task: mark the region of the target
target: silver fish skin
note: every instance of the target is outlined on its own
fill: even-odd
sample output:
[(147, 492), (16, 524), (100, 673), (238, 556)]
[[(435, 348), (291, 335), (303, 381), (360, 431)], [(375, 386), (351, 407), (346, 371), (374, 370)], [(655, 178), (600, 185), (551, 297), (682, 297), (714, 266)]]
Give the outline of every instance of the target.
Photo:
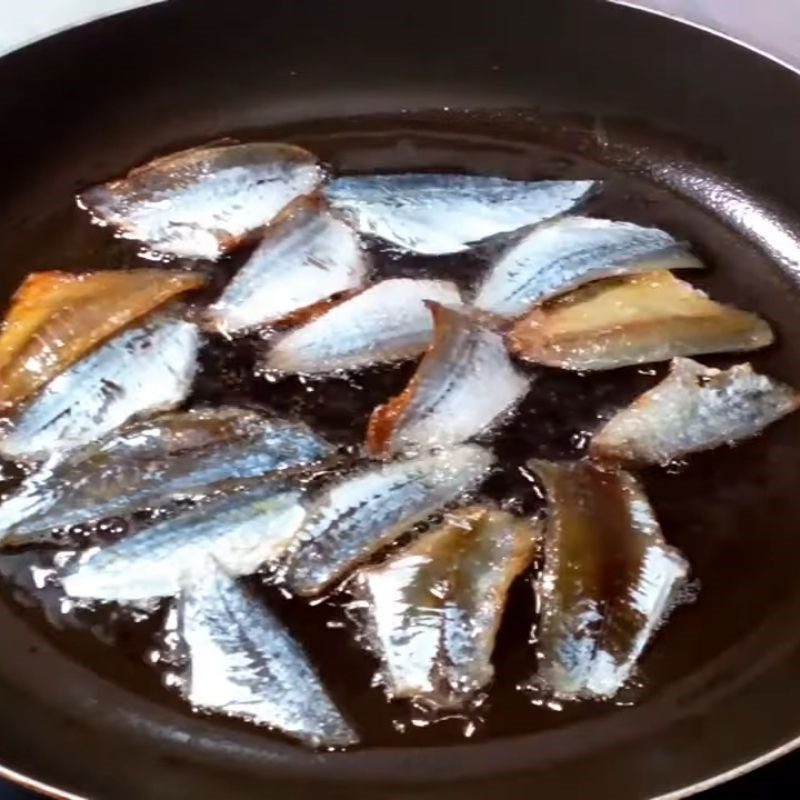
[(467, 440), (486, 430), (500, 417), (522, 400), (529, 388), (529, 379), (514, 367), (509, 356), (502, 336), (484, 326), (480, 321), (456, 309), (431, 303), (435, 324), (434, 343), (423, 359), (404, 392), (374, 412), (370, 420), (367, 443), (370, 454), (383, 457), (402, 452), (417, 452), (454, 445)]
[(81, 453), (50, 470), (46, 468), (30, 477), (17, 493), (0, 505), (0, 539), (11, 534), (14, 544), (22, 544), (45, 531), (140, 510), (178, 496), (205, 494), (231, 482), (256, 478), (274, 471), (301, 468), (332, 456), (334, 448), (304, 425), (271, 418), (247, 409), (225, 407), (167, 414), (154, 420), (132, 423), (87, 456)]
[(90, 212), (96, 223), (113, 226), (121, 237), (140, 241), (155, 251), (176, 257), (216, 259), (248, 238), (297, 197), (313, 193), (326, 177), (314, 156), (298, 147), (277, 143), (251, 143), (236, 145), (221, 145), (195, 148), (163, 157), (135, 169), (126, 177), (93, 187), (77, 196), (78, 206)]
[(401, 250), (429, 255), (440, 255), (462, 251), (479, 241), (498, 234), (512, 231), (565, 213), (586, 198), (596, 185), (593, 181), (520, 181), (494, 177), (427, 173), (421, 174), (352, 176), (333, 179), (324, 190), (333, 207), (340, 209), (360, 232), (381, 238)]
[(425, 300), (455, 305), (461, 304), (461, 296), (455, 283), (444, 281), (401, 279), (383, 281), (337, 306), (306, 325), (292, 331), (279, 340), (265, 358), (264, 365), (267, 370), (313, 374), (322, 374), (340, 370), (350, 370), (375, 364), (397, 361), (417, 356), (429, 346), (433, 337), (433, 319)]
[(767, 376), (756, 373), (748, 362), (723, 371), (707, 367), (688, 358), (677, 358), (672, 361), (669, 374), (662, 382), (636, 399), (629, 407), (618, 412), (594, 435), (589, 452), (595, 459), (638, 464), (664, 464), (691, 453), (735, 443), (754, 436), (784, 416), (800, 408), (800, 392)]
[(188, 396), (196, 371), (201, 335), (196, 325), (170, 316), (161, 316), (137, 327), (127, 329), (57, 377), (16, 416), (0, 439), (0, 453), (8, 458), (26, 460), (60, 460), (70, 452), (98, 441), (135, 416), (150, 414), (177, 406)]
[(486, 477), (495, 460), (493, 453), (479, 446), (464, 445), (445, 452), (368, 468), (333, 485), (313, 502), (308, 516), (287, 556), (282, 578), (290, 590), (297, 594), (311, 596), (319, 594), (349, 573), (354, 568), (408, 529), (475, 487)]
[(301, 646), (272, 611), (254, 599), (223, 569), (212, 564), (196, 571), (188, 580), (178, 602), (178, 631), (188, 651), (188, 663), (181, 690), (186, 700), (195, 708), (244, 719), (271, 728), (312, 747), (345, 747), (357, 743), (358, 736), (333, 702)]
[(536, 585), (540, 615), (537, 639), (539, 650), (538, 672), (533, 682), (562, 700), (607, 699), (614, 697), (631, 677), (637, 661), (673, 607), (678, 589), (685, 584), (690, 567), (679, 551), (667, 545), (654, 512), (641, 485), (631, 473), (601, 471), (588, 462), (531, 462), (530, 466), (544, 483), (548, 498), (544, 569)]
[(183, 573), (213, 557), (233, 576), (242, 576), (254, 573), (262, 566), (279, 558), (292, 541), (305, 517), (301, 491), (288, 488), (283, 481), (265, 479), (263, 483), (252, 485), (234, 495), (224, 495), (189, 512), (141, 531), (128, 538), (90, 554), (88, 558), (63, 576), (62, 583), (65, 593), (73, 597), (128, 602), (175, 595), (181, 590)]
[(224, 333), (232, 334), (278, 321), (341, 292), (360, 288), (365, 283), (370, 267), (370, 261), (357, 233), (322, 204), (305, 198), (291, 206), (267, 232), (261, 243), (229, 284), (217, 302), (209, 308), (209, 319), (214, 328)]
[(643, 227), (632, 223), (573, 216), (543, 224), (533, 229), (497, 259), (476, 295), (473, 305), (484, 311), (512, 318), (523, 315), (542, 302), (594, 280), (649, 271), (685, 268), (702, 268), (703, 264), (669, 234), (659, 229)]
[(389, 698), (404, 698), (436, 709), (464, 707), (490, 683), (494, 674), (491, 658), (497, 632), (512, 582), (534, 559), (541, 537), (539, 522), (517, 518), (497, 509), (479, 506), (448, 513), (444, 525), (426, 533), (382, 564), (359, 570), (350, 589), (363, 606), (368, 645), (382, 660), (381, 678)]

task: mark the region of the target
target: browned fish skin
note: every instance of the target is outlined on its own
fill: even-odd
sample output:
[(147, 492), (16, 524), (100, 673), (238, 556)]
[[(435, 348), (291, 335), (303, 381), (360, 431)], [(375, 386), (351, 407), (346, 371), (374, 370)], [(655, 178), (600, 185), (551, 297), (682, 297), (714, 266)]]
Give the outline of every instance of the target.
[(371, 648), (382, 658), (382, 679), (388, 696), (406, 699), (437, 709), (462, 707), (491, 682), (494, 673), (491, 657), (510, 585), (535, 559), (542, 536), (538, 521), (519, 518), (493, 507), (473, 506), (449, 513), (443, 525), (428, 533), (383, 564), (361, 570), (355, 581), (354, 594), (366, 603), (366, 630)]
[(153, 269), (77, 274), (53, 271), (29, 274), (14, 296), (0, 338), (0, 407), (11, 407), (28, 399), (51, 380), (128, 324), (144, 316), (178, 295), (203, 286), (206, 280), (202, 274)]
[(667, 545), (653, 511), (640, 484), (631, 473), (604, 471), (587, 462), (562, 463), (535, 461), (529, 464), (544, 484), (548, 497), (549, 515), (546, 529), (544, 573), (537, 585), (541, 614), (538, 638), (540, 653), (537, 681), (557, 698), (570, 700), (613, 697), (630, 676), (640, 654), (669, 611), (676, 590), (688, 574), (688, 566), (678, 551)]
[(767, 346), (775, 339), (770, 326), (757, 315), (715, 302), (689, 284), (676, 278), (668, 270), (596, 282), (536, 309), (514, 325), (508, 337), (510, 349), (522, 358), (550, 366), (579, 371), (610, 369), (637, 364), (669, 360), (674, 357), (716, 352), (748, 351)]
[(627, 408), (620, 411), (595, 434), (590, 446), (590, 454), (594, 459), (629, 464), (664, 464), (688, 454), (751, 438), (782, 417), (800, 408), (800, 392), (769, 377), (756, 373), (749, 364), (741, 364), (724, 371), (713, 369), (687, 358), (673, 359), (669, 375), (659, 384), (639, 397)]

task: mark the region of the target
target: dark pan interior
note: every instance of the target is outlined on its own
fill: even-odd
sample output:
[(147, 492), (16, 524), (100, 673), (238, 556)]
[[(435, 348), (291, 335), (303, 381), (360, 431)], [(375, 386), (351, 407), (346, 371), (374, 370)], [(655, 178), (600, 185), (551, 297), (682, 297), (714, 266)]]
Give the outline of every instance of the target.
[[(167, 4), (121, 15), (42, 43), (0, 61), (0, 144), (6, 156), (0, 186), (0, 293), (7, 298), (29, 270), (125, 266), (131, 250), (109, 248), (70, 205), (75, 189), (115, 174), (159, 152), (228, 135), (289, 139), (309, 146), (343, 170), (446, 168), (521, 177), (596, 176), (608, 179), (607, 191), (592, 211), (660, 225), (692, 242), (713, 269), (700, 282), (716, 296), (760, 312), (777, 327), (779, 344), (753, 360), (757, 366), (800, 387), (798, 296), (800, 171), (794, 148), (800, 137), (800, 80), (791, 72), (729, 42), (648, 14), (589, 0), (481, 3), (411, 2), (384, 7), (356, 0), (341, 3), (174, 0)], [(45, 782), (88, 796), (126, 800), (189, 798), (331, 797), (351, 800), (486, 797), (500, 791), (508, 798), (653, 797), (707, 780), (780, 747), (800, 733), (797, 559), (800, 416), (735, 450), (700, 456), (682, 471), (644, 476), (667, 533), (689, 556), (702, 588), (697, 603), (680, 610), (644, 663), (649, 690), (634, 708), (601, 707), (527, 726), (498, 725), (496, 737), (456, 746), (397, 747), (395, 742), (346, 754), (313, 754), (237, 726), (192, 716), (115, 680), (89, 649), (81, 660), (66, 654), (6, 592), (0, 628), (0, 763)]]

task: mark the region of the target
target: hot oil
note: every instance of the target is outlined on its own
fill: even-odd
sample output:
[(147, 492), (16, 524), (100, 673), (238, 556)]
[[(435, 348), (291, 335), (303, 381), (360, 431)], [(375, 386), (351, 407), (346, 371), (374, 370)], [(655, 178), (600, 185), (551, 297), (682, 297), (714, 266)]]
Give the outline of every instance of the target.
[[(332, 694), (356, 724), (365, 745), (434, 745), (542, 730), (617, 711), (612, 704), (566, 705), (560, 712), (531, 702), (516, 689), (528, 680), (536, 664), (531, 634), (536, 615), (529, 572), (513, 586), (495, 652), (496, 680), (484, 702), (472, 713), (437, 721), (404, 703), (387, 701), (373, 681), (377, 660), (355, 643), (348, 596), (342, 593), (313, 604), (285, 596), (260, 575), (247, 579), (250, 588), (277, 611), (304, 644)], [(344, 130), (341, 123), (262, 134), (262, 138), (289, 139), (310, 148), (342, 172), (433, 169), (476, 172), (519, 178), (597, 177), (608, 180), (604, 191), (590, 202), (589, 213), (661, 226), (694, 244), (713, 269), (732, 257), (749, 270), (762, 266), (763, 257), (700, 208), (641, 181), (551, 147), (431, 129), (419, 130), (354, 120)], [(172, 654), (159, 634), (170, 609), (166, 601), (149, 608), (90, 607), (65, 601), (53, 577), (54, 566), (64, 567), (80, 550), (125, 534), (149, 521), (145, 515), (133, 520), (110, 521), (86, 530), (65, 551), (33, 548), (0, 558), (3, 596), (15, 609), (72, 657), (110, 678), (174, 708), (190, 712), (164, 684), (172, 669)], [(580, 458), (597, 423), (657, 381), (664, 369), (628, 369), (582, 375), (519, 364), (533, 380), (529, 396), (502, 428), (483, 438), (495, 449), (500, 465), (479, 494), (521, 514), (541, 511), (542, 497), (524, 466), (529, 458)], [(189, 405), (242, 404), (304, 420), (335, 443), (356, 453), (372, 409), (403, 389), (415, 367), (409, 363), (324, 379), (276, 378), (255, 374), (259, 337), (232, 342), (219, 338), (209, 341), (203, 353), (201, 372)], [(711, 518), (690, 488), (700, 483), (707, 498), (737, 496), (730, 509), (716, 512), (716, 521), (732, 534), (728, 546), (738, 547), (736, 514), (752, 513), (753, 494), (736, 482), (736, 462), (728, 452), (700, 457), (700, 468), (648, 472), (644, 479), (669, 540), (684, 550), (707, 591), (714, 591), (718, 541), (696, 536)], [(92, 225), (65, 197), (62, 208), (39, 224), (36, 239), (20, 255), (25, 271), (56, 268), (78, 271), (133, 268), (148, 264), (134, 246)], [(485, 268), (485, 253), (434, 258), (400, 256), (372, 242), (376, 277), (408, 276), (452, 278), (469, 290)], [(644, 661), (640, 677), (644, 699), (688, 667), (690, 656), (665, 659), (660, 656), (667, 647), (686, 647), (681, 611)], [(736, 301), (742, 287), (727, 281), (725, 270), (716, 269), (698, 282), (724, 300)], [(248, 255), (240, 252), (216, 265), (204, 264), (213, 279), (209, 300)], [(768, 453), (776, 441), (771, 434), (744, 447), (745, 459)], [(712, 636), (691, 646), (711, 651), (721, 643)], [(14, 485), (14, 469), (3, 473), (5, 490)], [(758, 310), (758, 297), (742, 305)], [(221, 726), (245, 724), (220, 718)], [(735, 619), (726, 634), (736, 635)]]

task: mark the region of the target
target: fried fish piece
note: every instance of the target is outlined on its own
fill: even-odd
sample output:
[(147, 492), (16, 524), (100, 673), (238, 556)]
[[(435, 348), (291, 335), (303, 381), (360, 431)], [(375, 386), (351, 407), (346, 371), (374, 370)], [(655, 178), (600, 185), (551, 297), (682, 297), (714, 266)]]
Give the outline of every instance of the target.
[(526, 314), (542, 302), (575, 289), (586, 283), (605, 278), (676, 268), (700, 268), (704, 265), (681, 243), (663, 230), (639, 226), (633, 223), (576, 216), (559, 219), (533, 228), (513, 246), (498, 257), (476, 295), (475, 306), (484, 311), (511, 318)]
[(46, 539), (49, 530), (159, 506), (176, 497), (204, 495), (273, 472), (299, 469), (330, 457), (335, 449), (303, 424), (272, 418), (245, 408), (223, 407), (168, 413), (149, 420), (130, 423), (102, 444), (79, 452), (54, 468), (33, 473), (14, 494), (0, 504), (0, 541), (18, 545)]
[(207, 310), (211, 326), (225, 334), (240, 333), (257, 327), (275, 324), (327, 300), (333, 296), (361, 288), (366, 281), (371, 263), (357, 233), (328, 209), (318, 196), (300, 198), (292, 203), (267, 229), (261, 242), (215, 303)]
[(501, 233), (513, 231), (566, 212), (586, 198), (597, 185), (592, 181), (523, 181), (492, 177), (449, 174), (422, 173), (339, 177), (331, 181), (324, 190), (333, 207), (338, 209), (363, 233), (381, 238), (400, 250), (429, 255), (439, 255), (463, 251), (476, 242)]
[(283, 578), (289, 589), (298, 594), (311, 596), (319, 594), (410, 528), (476, 487), (487, 475), (495, 460), (493, 452), (474, 445), (463, 445), (440, 453), (368, 467), (335, 483), (317, 497), (286, 561)]
[(219, 713), (269, 727), (312, 747), (344, 747), (358, 743), (358, 736), (332, 700), (302, 647), (272, 611), (257, 601), (222, 568), (211, 565), (192, 572), (178, 602), (178, 631), (189, 653), (180, 693), (197, 709)]
[(531, 563), (541, 542), (540, 524), (535, 520), (519, 518), (493, 507), (472, 506), (447, 514), (445, 524), (425, 534), (382, 564), (360, 570), (354, 582), (353, 594), (364, 603), (368, 644), (382, 661), (381, 677), (389, 697), (408, 699), (435, 708), (463, 707), (492, 681), (494, 670), (490, 659), (511, 584)]
[(243, 144), (218, 144), (190, 149), (159, 158), (134, 169), (125, 177), (87, 189), (76, 197), (79, 207), (90, 212), (95, 222), (114, 227), (122, 238), (137, 240), (157, 252), (178, 257), (216, 259), (249, 239), (298, 196), (314, 193), (326, 176), (314, 155), (292, 144), (255, 142)]
[(594, 459), (635, 464), (664, 464), (688, 454), (738, 442), (757, 435), (768, 426), (800, 407), (800, 392), (767, 376), (756, 373), (748, 362), (725, 370), (713, 369), (687, 358), (675, 358), (672, 363), (669, 374), (662, 382), (640, 396), (627, 408), (620, 411), (596, 432), (590, 445), (590, 454)]
[(436, 303), (429, 303), (435, 322), (434, 341), (405, 390), (387, 403), (376, 408), (369, 421), (366, 447), (372, 455), (385, 456), (404, 451), (419, 452), (460, 443), (484, 431), (522, 400), (529, 387), (529, 380), (512, 364), (501, 335), (485, 326), (471, 314)]
[(214, 559), (232, 576), (251, 575), (264, 565), (277, 561), (292, 541), (306, 514), (300, 490), (279, 479), (266, 479), (230, 496), (222, 496), (189, 512), (147, 528), (91, 554), (62, 578), (63, 589), (69, 596), (123, 602), (173, 596), (181, 590), (186, 574)]
[(639, 482), (630, 472), (604, 472), (586, 461), (565, 463), (534, 461), (528, 464), (545, 485), (548, 501), (548, 519), (546, 524), (544, 571), (536, 586), (541, 613), (538, 633), (539, 659), (537, 681), (557, 698), (567, 700), (611, 698), (623, 687), (648, 643), (673, 606), (677, 590), (685, 581), (690, 567), (678, 551), (667, 545), (653, 510)]
[(288, 333), (277, 342), (267, 354), (263, 363), (267, 370), (313, 374), (323, 374), (341, 370), (349, 370), (412, 358), (425, 351), (432, 341), (434, 333), (433, 316), (425, 301), (433, 301), (449, 304), (460, 304), (461, 297), (456, 285), (448, 281), (400, 279), (383, 281), (332, 308), (307, 324)]
[(181, 403), (189, 394), (197, 368), (200, 334), (197, 326), (170, 313), (159, 313), (136, 326), (127, 328), (52, 380), (29, 404), (11, 418), (0, 436), (0, 454), (12, 459), (60, 461), (73, 451), (98, 441), (134, 417), (171, 409)]
[(0, 408), (12, 408), (27, 400), (51, 380), (129, 324), (153, 311), (178, 295), (202, 287), (207, 279), (198, 272), (181, 272), (156, 269), (137, 269), (76, 274), (54, 271), (33, 273), (27, 277), (14, 295), (0, 335)]
[(609, 369), (651, 362), (665, 361), (675, 357), (718, 352), (747, 351), (767, 346), (775, 340), (769, 324), (755, 314), (717, 303), (689, 284), (676, 278), (667, 270), (592, 283), (536, 309), (515, 324), (508, 337), (510, 350), (522, 358), (550, 366), (579, 371)]

